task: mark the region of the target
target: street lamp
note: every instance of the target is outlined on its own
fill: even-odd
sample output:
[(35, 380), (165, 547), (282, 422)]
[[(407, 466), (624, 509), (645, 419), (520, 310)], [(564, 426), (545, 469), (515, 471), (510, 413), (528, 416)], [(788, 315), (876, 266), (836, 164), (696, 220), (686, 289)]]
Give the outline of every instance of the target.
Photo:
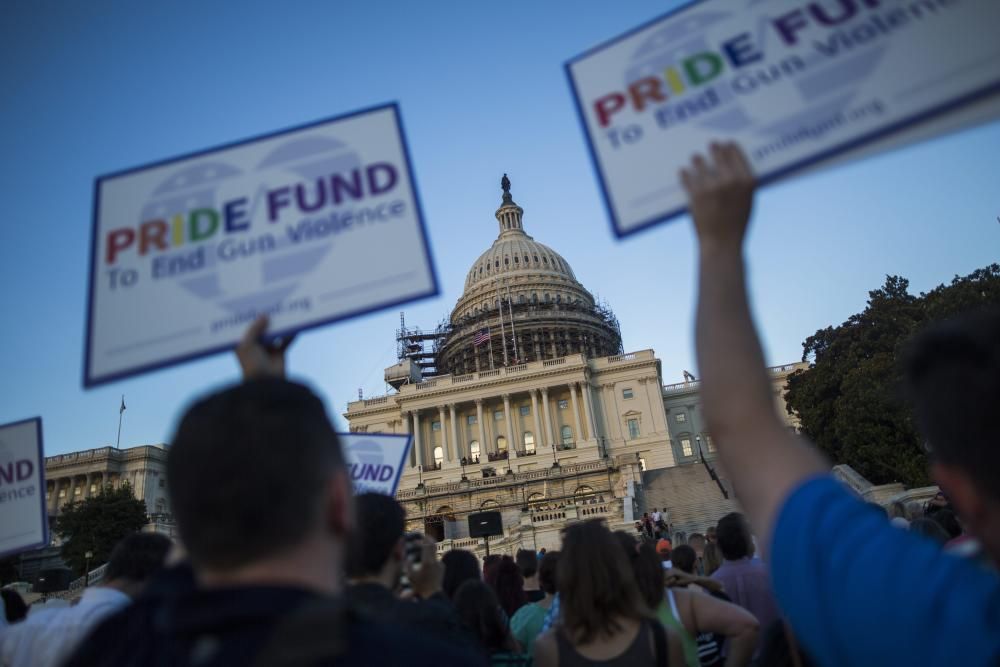
[(422, 489), (424, 488), (424, 484), (422, 480), (422, 465), (418, 465), (418, 484), (416, 488), (418, 489)]
[(85, 588), (89, 586), (90, 561), (93, 557), (93, 552), (89, 550), (85, 552)]

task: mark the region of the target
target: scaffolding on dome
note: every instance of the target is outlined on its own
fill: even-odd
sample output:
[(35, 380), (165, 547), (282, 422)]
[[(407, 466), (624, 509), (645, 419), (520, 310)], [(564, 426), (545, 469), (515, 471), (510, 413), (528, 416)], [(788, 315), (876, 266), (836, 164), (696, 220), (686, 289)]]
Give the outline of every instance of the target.
[(432, 376), (437, 374), (436, 363), (436, 351), (440, 340), (449, 333), (445, 323), (440, 324), (434, 331), (426, 331), (419, 328), (405, 326), (405, 314), (401, 310), (400, 315), (400, 328), (396, 330), (397, 352), (397, 358), (401, 361), (408, 360), (420, 369), (422, 376)]

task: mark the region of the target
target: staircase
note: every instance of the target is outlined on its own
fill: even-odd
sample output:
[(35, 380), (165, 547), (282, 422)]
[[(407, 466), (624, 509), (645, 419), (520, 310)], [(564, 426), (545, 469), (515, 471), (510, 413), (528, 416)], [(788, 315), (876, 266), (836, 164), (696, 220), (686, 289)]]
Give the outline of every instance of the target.
[(730, 496), (728, 500), (724, 498), (718, 486), (701, 463), (689, 463), (670, 468), (645, 471), (642, 476), (643, 487), (638, 497), (641, 512), (652, 512), (653, 508), (667, 509), (674, 533), (683, 532), (689, 535), (694, 532), (704, 533), (709, 526), (714, 526), (722, 516), (735, 511), (742, 511), (736, 502), (731, 488), (726, 479), (722, 480)]

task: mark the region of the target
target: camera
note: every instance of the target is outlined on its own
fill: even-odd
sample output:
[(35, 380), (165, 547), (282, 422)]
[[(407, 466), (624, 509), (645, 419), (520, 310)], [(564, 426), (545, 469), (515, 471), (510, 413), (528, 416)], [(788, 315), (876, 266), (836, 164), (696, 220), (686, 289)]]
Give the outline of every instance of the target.
[(423, 534), (418, 532), (410, 532), (405, 534), (404, 539), (405, 546), (404, 549), (404, 555), (409, 562), (414, 565), (419, 565), (422, 559), (423, 539)]

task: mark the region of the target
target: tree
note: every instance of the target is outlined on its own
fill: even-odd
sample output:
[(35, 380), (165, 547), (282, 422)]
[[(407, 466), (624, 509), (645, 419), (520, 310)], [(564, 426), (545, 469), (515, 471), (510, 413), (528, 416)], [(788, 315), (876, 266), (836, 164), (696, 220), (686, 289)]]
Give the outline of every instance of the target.
[(87, 560), (85, 555), (88, 550), (93, 553), (90, 563), (91, 569), (107, 561), (114, 546), (124, 537), (140, 530), (147, 521), (147, 509), (144, 501), (135, 498), (128, 482), (115, 489), (110, 485), (105, 486), (100, 493), (82, 501), (72, 503), (63, 508), (56, 522), (56, 531), (64, 538), (61, 553), (63, 559), (73, 571), (82, 576), (86, 570)]
[(785, 396), (788, 411), (799, 416), (803, 432), (835, 462), (849, 464), (873, 483), (901, 482), (911, 487), (928, 484), (926, 455), (903, 398), (901, 356), (906, 344), (915, 333), (930, 324), (983, 306), (1000, 304), (1000, 265), (994, 264), (917, 296), (909, 294), (907, 279), (889, 275), (882, 287), (869, 293), (867, 308), (838, 326), (819, 330), (803, 343), (803, 361), (811, 363), (809, 368), (790, 375)]

